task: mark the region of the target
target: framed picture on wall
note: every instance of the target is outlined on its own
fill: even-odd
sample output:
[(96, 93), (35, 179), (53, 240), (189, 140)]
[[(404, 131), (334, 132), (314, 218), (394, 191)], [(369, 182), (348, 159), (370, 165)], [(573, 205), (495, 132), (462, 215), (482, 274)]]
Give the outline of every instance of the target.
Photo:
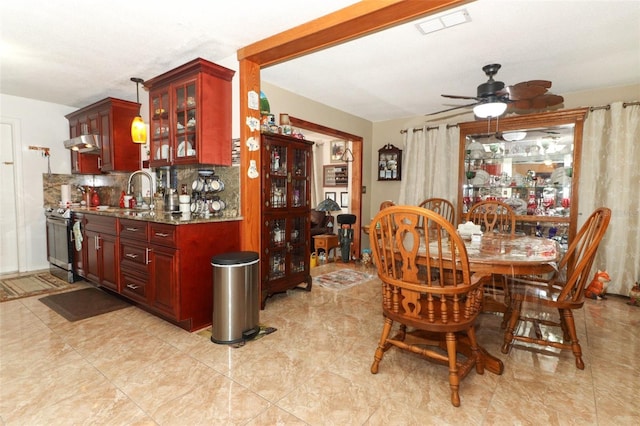
[(347, 164), (338, 164), (334, 165), (323, 165), (323, 186), (328, 187), (347, 187), (348, 181), (348, 168)]
[(343, 208), (347, 208), (349, 205), (349, 196), (348, 192), (341, 192), (340, 195), (340, 206)]
[(343, 161), (342, 158), (346, 148), (346, 141), (340, 140), (335, 140), (330, 142), (330, 159), (331, 163), (338, 163)]
[(334, 201), (336, 201), (336, 192), (325, 192), (325, 197), (326, 199), (330, 199)]

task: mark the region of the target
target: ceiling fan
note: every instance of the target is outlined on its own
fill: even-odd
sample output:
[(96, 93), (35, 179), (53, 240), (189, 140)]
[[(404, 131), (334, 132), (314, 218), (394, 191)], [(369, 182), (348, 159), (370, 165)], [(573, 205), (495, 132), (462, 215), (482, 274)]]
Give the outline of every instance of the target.
[[(493, 80), (501, 66), (500, 64), (489, 64), (482, 68), (489, 79), (484, 83), (479, 85), (477, 89), (477, 96), (442, 95), (443, 97), (455, 99), (472, 99), (476, 102), (426, 114), (428, 116), (463, 108), (474, 107), (474, 112), (478, 116), (484, 118), (491, 116), (500, 116), (508, 108), (510, 112), (525, 113), (534, 110), (541, 110), (553, 106), (561, 104), (564, 100), (562, 96), (547, 93), (552, 84), (549, 80), (532, 80), (505, 87), (504, 82)], [(490, 110), (491, 105), (498, 107), (497, 113)]]

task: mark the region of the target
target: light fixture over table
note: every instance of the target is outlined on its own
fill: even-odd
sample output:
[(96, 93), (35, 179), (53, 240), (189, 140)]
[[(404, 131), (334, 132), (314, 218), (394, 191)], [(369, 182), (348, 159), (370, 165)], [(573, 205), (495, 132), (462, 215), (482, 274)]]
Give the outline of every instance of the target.
[[(146, 125), (143, 120), (140, 113), (133, 119), (131, 126), (131, 135), (133, 143), (143, 144), (147, 142), (147, 136)], [(144, 83), (144, 79), (133, 77), (130, 80), (136, 83), (137, 104), (139, 104), (139, 84)]]
[(477, 105), (473, 108), (474, 113), (476, 117), (482, 118), (497, 117), (501, 115), (505, 112), (507, 108), (507, 104), (501, 101), (496, 97), (491, 97), (496, 99), (490, 99), (489, 102), (484, 102)]

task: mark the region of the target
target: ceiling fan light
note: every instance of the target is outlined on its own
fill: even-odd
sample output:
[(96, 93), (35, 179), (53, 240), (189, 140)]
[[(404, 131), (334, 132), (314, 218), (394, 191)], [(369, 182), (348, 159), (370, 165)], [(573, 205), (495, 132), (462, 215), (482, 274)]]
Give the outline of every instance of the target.
[(133, 143), (144, 144), (147, 142), (147, 136), (146, 125), (143, 120), (140, 116), (136, 116), (133, 120), (131, 126), (131, 135)]
[(489, 103), (483, 103), (475, 106), (473, 109), (475, 115), (480, 118), (497, 117), (501, 115), (505, 112), (507, 108), (507, 104), (502, 102), (493, 102)]

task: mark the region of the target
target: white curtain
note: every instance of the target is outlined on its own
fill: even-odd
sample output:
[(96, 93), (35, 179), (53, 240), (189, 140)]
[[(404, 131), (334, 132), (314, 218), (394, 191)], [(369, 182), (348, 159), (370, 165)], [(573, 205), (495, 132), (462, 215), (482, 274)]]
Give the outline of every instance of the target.
[(401, 184), (399, 199), (399, 204), (416, 205), (427, 198), (436, 197), (448, 199), (456, 205), (458, 190), (457, 186), (458, 166), (459, 129), (456, 125), (449, 127), (444, 123), (436, 128), (408, 129), (404, 134), (403, 171), (404, 177)]
[(640, 105), (628, 105), (618, 102), (611, 104), (609, 110), (597, 109), (589, 113), (584, 125), (584, 129), (579, 191), (579, 211), (578, 226), (581, 226), (594, 209), (604, 205), (612, 210), (612, 218), (595, 260), (593, 269), (607, 270), (612, 279), (607, 290), (608, 293), (628, 295), (630, 289), (636, 281), (640, 280)]

